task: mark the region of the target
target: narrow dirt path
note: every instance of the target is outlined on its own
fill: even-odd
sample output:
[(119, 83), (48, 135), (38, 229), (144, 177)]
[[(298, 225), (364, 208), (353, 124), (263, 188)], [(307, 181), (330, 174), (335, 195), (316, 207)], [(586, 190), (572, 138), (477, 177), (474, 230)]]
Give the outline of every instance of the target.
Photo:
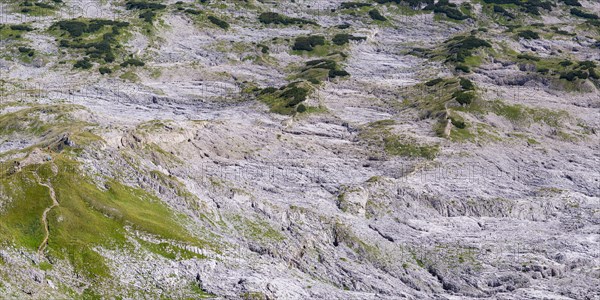
[(49, 190), (50, 194), (53, 204), (49, 207), (45, 209), (42, 215), (42, 221), (44, 225), (45, 232), (45, 236), (42, 242), (38, 248), (38, 256), (42, 256), (44, 251), (46, 248), (49, 237), (49, 228), (47, 220), (47, 216), (48, 212), (59, 205), (58, 201), (56, 199), (55, 192), (51, 185), (44, 183), (42, 183), (40, 178), (38, 174), (34, 172), (34, 175), (39, 185), (47, 187)]
[(450, 115), (450, 111), (447, 106), (447, 102), (444, 106), (445, 106), (445, 111), (447, 119), (447, 123), (444, 129), (444, 134), (446, 138), (450, 138), (451, 130), (453, 125), (451, 121)]

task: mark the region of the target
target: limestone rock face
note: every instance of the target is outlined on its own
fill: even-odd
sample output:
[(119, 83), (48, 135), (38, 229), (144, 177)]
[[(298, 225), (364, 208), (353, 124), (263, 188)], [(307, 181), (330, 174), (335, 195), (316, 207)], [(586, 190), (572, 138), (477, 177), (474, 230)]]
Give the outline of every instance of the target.
[(494, 0), (296, 1), (22, 0), (0, 2), (0, 258), (0, 299), (558, 299), (600, 299), (600, 194), (599, 185), (600, 95), (600, 4), (595, 0), (498, 1)]
[(338, 206), (342, 211), (358, 215), (364, 217), (365, 213), (365, 209), (369, 198), (369, 192), (361, 187), (357, 187), (359, 188), (346, 190), (338, 196)]

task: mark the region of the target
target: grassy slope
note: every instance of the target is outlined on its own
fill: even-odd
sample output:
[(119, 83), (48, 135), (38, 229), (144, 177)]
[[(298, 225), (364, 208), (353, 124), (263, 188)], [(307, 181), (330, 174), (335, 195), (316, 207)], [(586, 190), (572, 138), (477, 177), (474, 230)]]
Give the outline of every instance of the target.
[[(207, 243), (191, 236), (181, 224), (182, 220), (157, 198), (141, 190), (128, 187), (114, 181), (107, 182), (104, 189), (100, 188), (80, 173), (76, 163), (59, 154), (53, 162), (59, 170), (56, 175), (52, 172), (50, 163), (39, 165), (31, 165), (12, 175), (4, 172), (0, 180), (0, 186), (10, 200), (0, 214), (0, 239), (6, 242), (35, 251), (43, 239), (44, 233), (41, 217), (43, 210), (51, 204), (48, 189), (37, 184), (32, 172), (37, 172), (43, 181), (48, 180), (53, 187), (60, 205), (48, 213), (50, 233), (47, 256), (56, 259), (67, 259), (73, 266), (76, 272), (98, 285), (112, 274), (102, 256), (93, 249), (99, 246), (110, 249), (133, 251), (135, 247), (127, 241), (128, 228), (149, 234), (161, 240), (167, 240), (174, 243), (206, 247)], [(148, 250), (169, 258), (181, 258), (202, 257), (173, 246), (167, 247), (163, 244), (141, 243)]]

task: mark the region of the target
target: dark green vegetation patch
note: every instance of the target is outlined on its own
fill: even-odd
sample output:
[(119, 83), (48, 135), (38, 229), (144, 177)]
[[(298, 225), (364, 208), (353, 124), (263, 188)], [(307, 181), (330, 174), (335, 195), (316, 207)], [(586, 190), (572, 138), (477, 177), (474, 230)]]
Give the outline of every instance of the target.
[(598, 15), (592, 13), (588, 13), (580, 9), (576, 8), (572, 8), (570, 11), (571, 14), (582, 18), (595, 20), (599, 19)]
[[(74, 20), (60, 21), (51, 26), (51, 30), (55, 29), (64, 32), (61, 36), (65, 37), (59, 41), (59, 47), (74, 49), (82, 49), (85, 55), (88, 55), (90, 59), (102, 60), (106, 63), (110, 63), (114, 61), (116, 48), (120, 47), (117, 38), (121, 33), (121, 29), (130, 25), (126, 22), (119, 22), (110, 20), (94, 19), (89, 20), (85, 19), (78, 19)], [(82, 63), (78, 66), (87, 66), (87, 64)]]
[(74, 19), (74, 20), (59, 21), (54, 24), (51, 28), (57, 28), (64, 31), (68, 32), (71, 37), (78, 37), (86, 33), (95, 33), (99, 31), (106, 26), (113, 26), (113, 35), (119, 34), (118, 29), (129, 26), (129, 23), (109, 20), (99, 19), (94, 19), (86, 20), (82, 19), (78, 20)]
[(436, 13), (445, 14), (448, 18), (456, 20), (464, 20), (469, 18), (470, 17), (464, 14), (459, 10), (457, 5), (453, 3), (450, 3), (449, 0), (439, 0), (433, 7), (433, 12)]
[(440, 150), (438, 144), (429, 145), (425, 144), (419, 144), (414, 138), (396, 134), (392, 130), (391, 126), (392, 126), (396, 123), (392, 120), (381, 120), (379, 121), (371, 122), (362, 128), (359, 134), (359, 139), (364, 142), (369, 146), (376, 149), (381, 149), (386, 155), (407, 157), (412, 158), (423, 158), (431, 160), (435, 158)]
[(277, 13), (271, 12), (266, 12), (259, 15), (259, 22), (266, 24), (280, 24), (284, 25), (299, 24), (304, 24), (317, 25), (317, 23), (313, 21), (299, 18), (293, 18), (282, 15)]
[(519, 7), (522, 12), (531, 14), (536, 15), (541, 15), (540, 10), (543, 9), (549, 11), (551, 11), (554, 6), (557, 6), (553, 2), (540, 0), (484, 0), (482, 1), (488, 4), (509, 5), (514, 5)]
[(523, 30), (525, 31), (520, 31), (518, 34), (518, 36), (523, 38), (526, 39), (538, 39), (540, 38), (539, 34), (531, 30)]
[(343, 9), (352, 9), (354, 8), (369, 7), (373, 5), (369, 3), (355, 2), (343, 2), (340, 4), (340, 8)]
[(475, 49), (482, 48), (491, 48), (491, 44), (485, 40), (476, 37), (476, 36), (471, 35), (469, 36), (457, 36), (445, 42), (445, 47), (447, 50), (446, 62), (456, 64), (456, 69), (462, 71), (466, 73), (470, 72), (470, 68), (462, 63), (466, 63), (466, 59), (472, 56)]
[(228, 23), (214, 16), (208, 16), (209, 21), (214, 24), (218, 26), (223, 29), (227, 30), (230, 26)]
[(362, 41), (367, 39), (364, 37), (360, 37), (354, 36), (350, 34), (340, 33), (342, 34), (337, 34), (333, 37), (332, 42), (337, 45), (344, 45), (348, 43), (349, 43), (350, 40), (357, 41)]
[(368, 13), (371, 18), (372, 19), (378, 21), (385, 21), (387, 20), (377, 9), (373, 9), (368, 12)]
[(295, 50), (312, 51), (315, 47), (321, 45), (325, 45), (325, 38), (322, 36), (317, 35), (313, 35), (311, 36), (307, 36), (297, 37), (294, 44), (291, 49)]
[(20, 12), (23, 13), (33, 15), (48, 15), (52, 13), (60, 6), (58, 5), (64, 2), (61, 0), (54, 0), (50, 1), (44, 0), (38, 0), (34, 1), (27, 0), (19, 2), (19, 7), (21, 7)]
[[(261, 101), (267, 104), (272, 112), (287, 115), (294, 114), (298, 109), (301, 102), (305, 101), (309, 93), (309, 89), (305, 83), (299, 81), (297, 82), (293, 82), (278, 89), (271, 87), (266, 88), (259, 92), (258, 97)], [(304, 105), (300, 110), (307, 110)]]
[(411, 7), (418, 8), (423, 6), (431, 8), (434, 4), (434, 0), (376, 0), (377, 3), (381, 4), (392, 3), (404, 5), (407, 5)]
[(144, 19), (145, 22), (152, 23), (158, 12), (159, 11), (165, 9), (166, 5), (159, 3), (152, 2), (134, 1), (126, 2), (125, 6), (127, 10), (141, 10), (139, 18)]
[(591, 61), (583, 61), (575, 62), (568, 60), (560, 60), (549, 58), (543, 58), (535, 56), (534, 55), (525, 53), (526, 54), (520, 54), (516, 56), (517, 60), (521, 62), (531, 64), (535, 66), (535, 70), (540, 74), (548, 78), (554, 78), (563, 79), (572, 82), (579, 80), (585, 80), (587, 79), (596, 80), (600, 79), (597, 62)]
[[(314, 60), (306, 62), (306, 67), (303, 69), (301, 74), (307, 74), (310, 70), (319, 69), (323, 69), (327, 70), (327, 76), (330, 78), (349, 76), (350, 74), (346, 71), (340, 68), (336, 61), (328, 59), (317, 59), (319, 60)], [(313, 83), (320, 83), (317, 81), (313, 81), (311, 77), (307, 79)], [(322, 80), (325, 78), (318, 78), (318, 80)]]

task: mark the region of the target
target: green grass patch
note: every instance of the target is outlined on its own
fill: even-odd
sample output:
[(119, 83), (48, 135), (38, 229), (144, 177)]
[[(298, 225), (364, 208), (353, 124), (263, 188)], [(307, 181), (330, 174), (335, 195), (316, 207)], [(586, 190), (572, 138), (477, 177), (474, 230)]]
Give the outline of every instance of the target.
[(77, 121), (69, 114), (83, 108), (75, 105), (37, 105), (16, 111), (0, 115), (0, 135), (5, 136), (9, 136), (15, 134), (28, 134), (34, 136), (45, 136), (51, 138), (68, 131), (83, 127), (86, 123)]
[(285, 240), (285, 236), (271, 226), (268, 222), (261, 220), (252, 220), (248, 218), (238, 215), (234, 215), (229, 218), (232, 222), (235, 229), (237, 231), (247, 238), (264, 242), (277, 242)]
[(412, 139), (408, 139), (398, 136), (388, 136), (384, 138), (384, 148), (387, 154), (408, 157), (420, 157), (428, 159), (434, 159), (439, 151), (439, 145), (419, 145), (416, 141)]
[(450, 39), (445, 42), (445, 46), (447, 53), (446, 62), (461, 63), (465, 63), (467, 58), (473, 55), (473, 50), (480, 48), (491, 48), (491, 44), (485, 40), (476, 37), (476, 36), (471, 35), (469, 36), (457, 36)]
[(309, 85), (304, 82), (293, 82), (278, 89), (271, 87), (261, 90), (258, 95), (259, 100), (267, 104), (270, 108), (271, 112), (287, 115), (290, 115), (295, 113), (299, 104), (304, 101), (305, 101), (311, 89)]
[(413, 138), (402, 136), (392, 133), (391, 126), (395, 124), (395, 122), (391, 120), (381, 120), (367, 124), (359, 133), (359, 138), (364, 141), (370, 146), (383, 149), (388, 155), (430, 159), (434, 159), (439, 151), (439, 145), (421, 145)]
[(16, 25), (0, 24), (0, 38), (2, 41), (15, 40), (21, 40), (24, 34), (34, 30), (29, 25), (23, 24)]
[(556, 128), (561, 127), (564, 120), (568, 117), (568, 113), (564, 111), (554, 111), (547, 109), (529, 107), (519, 104), (510, 105), (498, 100), (488, 103), (487, 109), (492, 112), (505, 118), (513, 122), (527, 125), (533, 122), (542, 122), (552, 127)]
[(33, 16), (45, 16), (52, 15), (59, 7), (62, 1), (58, 1), (38, 0), (32, 1), (27, 0), (19, 2), (19, 12)]
[[(48, 255), (55, 258), (68, 260), (79, 274), (88, 278), (97, 283), (110, 276), (110, 271), (104, 259), (94, 248), (99, 246), (111, 249), (133, 249), (125, 237), (129, 234), (127, 228), (155, 236), (161, 239), (169, 240), (202, 248), (213, 247), (208, 243), (191, 236), (182, 225), (185, 220), (178, 216), (156, 197), (142, 190), (126, 186), (114, 180), (108, 180), (101, 189), (97, 183), (82, 175), (77, 163), (62, 155), (55, 155), (52, 163), (56, 166), (57, 174), (53, 172), (50, 163), (28, 166), (19, 172), (2, 177), (2, 186), (12, 200), (1, 216), (3, 221), (0, 225), (0, 235), (6, 240), (15, 244), (32, 250), (37, 249), (44, 235), (41, 219), (42, 211), (51, 205), (48, 188), (36, 184), (32, 172), (37, 172), (42, 180), (49, 182), (54, 189), (59, 205), (47, 213), (50, 232), (48, 244)], [(152, 248), (157, 251), (170, 251), (179, 257), (188, 257), (190, 254), (180, 249), (165, 247), (159, 245)]]

